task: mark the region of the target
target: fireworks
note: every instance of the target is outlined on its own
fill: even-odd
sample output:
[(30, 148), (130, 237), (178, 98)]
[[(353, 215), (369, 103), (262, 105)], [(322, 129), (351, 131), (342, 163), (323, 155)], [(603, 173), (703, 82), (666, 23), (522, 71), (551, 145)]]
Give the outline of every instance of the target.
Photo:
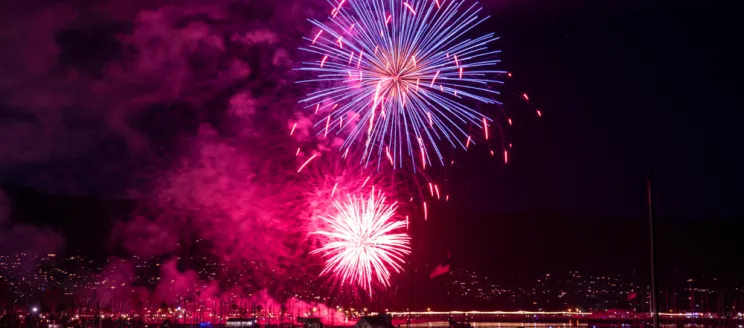
[(309, 20), (319, 30), (307, 39), (307, 46), (300, 49), (306, 52), (311, 60), (304, 62), (301, 70), (311, 73), (315, 77), (298, 82), (315, 84), (317, 90), (311, 92), (300, 102), (319, 115), (316, 126), (321, 128), (318, 134), (326, 136), (330, 133), (345, 136), (341, 149), (363, 144), (362, 163), (376, 162), (377, 167), (388, 161), (394, 167), (401, 167), (406, 161), (416, 170), (417, 164), (424, 168), (437, 160), (443, 165), (444, 161), (438, 143), (446, 143), (454, 147), (467, 148), (466, 143), (473, 143), (465, 129), (467, 125), (484, 130), (487, 139), (489, 119), (469, 105), (476, 102), (499, 103), (491, 97), (499, 92), (489, 88), (489, 83), (503, 83), (495, 78), (507, 72), (493, 69), (500, 61), (495, 57), (500, 51), (488, 49), (489, 44), (498, 39), (492, 34), (471, 38), (472, 29), (482, 23), (488, 17), (479, 18), (480, 7), (475, 3), (468, 5), (463, 1), (454, 0), (446, 1), (422, 0), (399, 1), (379, 0), (337, 0), (333, 6), (328, 22)]
[[(290, 207), (297, 209), (290, 215), (306, 218), (307, 232), (311, 233), (315, 231), (324, 229), (328, 225), (320, 218), (332, 216), (337, 212), (333, 205), (334, 201), (344, 201), (348, 195), (356, 195), (367, 194), (373, 189), (384, 193), (389, 200), (400, 193), (394, 180), (384, 171), (377, 172), (370, 170), (364, 170), (354, 165), (347, 165), (341, 158), (330, 156), (318, 162), (308, 166), (302, 170), (301, 177), (291, 190), (300, 192)], [(318, 235), (310, 235), (311, 239), (317, 240)]]
[(358, 286), (371, 294), (374, 277), (379, 284), (388, 287), (392, 269), (399, 273), (402, 269), (403, 257), (410, 253), (409, 236), (404, 233), (396, 233), (395, 231), (406, 227), (407, 221), (393, 219), (397, 208), (397, 203), (388, 204), (384, 195), (379, 190), (376, 194), (374, 190), (366, 197), (347, 196), (347, 200), (343, 202), (337, 201), (333, 203), (336, 213), (329, 217), (321, 217), (328, 225), (328, 229), (314, 232), (328, 238), (328, 243), (310, 253), (319, 253), (325, 258), (326, 264), (321, 274), (331, 273), (340, 280), (341, 284), (347, 283)]

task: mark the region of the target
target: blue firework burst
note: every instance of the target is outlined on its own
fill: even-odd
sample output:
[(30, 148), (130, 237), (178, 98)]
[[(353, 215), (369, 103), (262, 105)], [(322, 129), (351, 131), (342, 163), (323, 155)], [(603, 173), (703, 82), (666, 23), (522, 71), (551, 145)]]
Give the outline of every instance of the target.
[(319, 136), (340, 135), (345, 139), (339, 150), (346, 156), (350, 148), (359, 147), (363, 165), (389, 163), (396, 168), (410, 163), (413, 168), (431, 166), (433, 162), (444, 163), (441, 145), (466, 149), (473, 141), (468, 132), (468, 126), (482, 129), (486, 140), (491, 119), (475, 108), (475, 103), (501, 104), (493, 98), (499, 93), (490, 86), (504, 83), (499, 79), (507, 71), (497, 70), (499, 50), (489, 48), (498, 38), (492, 33), (473, 37), (474, 29), (489, 17), (480, 17), (481, 8), (477, 2), (453, 0), (342, 0), (329, 2), (332, 11), (325, 21), (309, 20), (316, 28), (312, 36), (304, 38), (308, 43), (299, 49), (308, 55), (300, 69), (310, 76), (298, 82), (312, 84), (312, 90), (300, 103), (318, 116), (316, 125)]

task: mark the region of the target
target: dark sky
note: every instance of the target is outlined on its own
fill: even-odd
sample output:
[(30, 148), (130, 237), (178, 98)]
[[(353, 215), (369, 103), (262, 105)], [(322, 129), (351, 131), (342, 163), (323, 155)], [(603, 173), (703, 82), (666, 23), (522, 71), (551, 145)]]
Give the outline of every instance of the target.
[(463, 262), (489, 270), (510, 271), (516, 266), (524, 270), (612, 269), (617, 270), (648, 269), (647, 234), (646, 177), (650, 169), (653, 177), (654, 211), (657, 218), (661, 260), (665, 273), (676, 270), (726, 272), (736, 276), (741, 247), (731, 230), (741, 226), (742, 166), (737, 128), (744, 115), (734, 107), (734, 90), (720, 64), (727, 56), (712, 31), (725, 31), (725, 23), (711, 19), (706, 7), (680, 8), (661, 14), (652, 5), (577, 5), (568, 10), (529, 12), (500, 16), (497, 12), (495, 28), (504, 34), (505, 60), (514, 74), (514, 89), (528, 92), (533, 103), (544, 111), (539, 121), (528, 108), (515, 115), (519, 122), (507, 133), (515, 147), (506, 168), (485, 156), (466, 158), (466, 172), (449, 180), (461, 187), (447, 212), (457, 219), (447, 218), (442, 230), (458, 234), (447, 245), (458, 249)]
[[(516, 124), (504, 134), (514, 145), (508, 166), (480, 151), (458, 156), (459, 167), (446, 173), (453, 200), (445, 206), (437, 205), (429, 226), (418, 232), (423, 238), (418, 247), (432, 259), (450, 249), (455, 262), (495, 273), (519, 270), (629, 270), (646, 265), (646, 172), (652, 171), (655, 213), (658, 218), (662, 257), (667, 270), (726, 271), (731, 268), (714, 266), (725, 258), (739, 258), (735, 234), (731, 233), (744, 213), (740, 190), (743, 180), (738, 127), (744, 116), (733, 99), (738, 93), (719, 63), (728, 55), (719, 48), (717, 31), (728, 27), (702, 13), (704, 8), (681, 8), (679, 12), (663, 14), (652, 5), (633, 2), (599, 4), (595, 1), (529, 2), (514, 4), (501, 0), (487, 5), (493, 17), (488, 28), (500, 34), (506, 67), (514, 74), (508, 88), (516, 93), (526, 92), (544, 114), (539, 120), (528, 106), (507, 99)], [(42, 193), (10, 187), (5, 190), (16, 203), (14, 220), (42, 223), (65, 229), (68, 245), (86, 245), (72, 229), (102, 235), (127, 207), (97, 188), (82, 188), (93, 192), (58, 192), (54, 181), (71, 179), (69, 172), (103, 171), (94, 175), (118, 175), (123, 169), (85, 165), (70, 159), (38, 160), (28, 166), (0, 165), (0, 181), (7, 185), (20, 185)], [(117, 33), (103, 31), (97, 42), (81, 42), (83, 50), (63, 52), (65, 62), (102, 61), (119, 57), (116, 43), (105, 42)], [(28, 117), (7, 102), (0, 102), (0, 120), (45, 120), (37, 113)], [(45, 209), (64, 212), (65, 220), (48, 219)], [(75, 43), (75, 33), (57, 35), (57, 42)], [(174, 122), (161, 118), (167, 125), (184, 123), (183, 117)], [(93, 238), (94, 243), (106, 244), (106, 236)], [(700, 24), (690, 22), (696, 10)], [(46, 170), (42, 183), (36, 170)], [(190, 120), (210, 120), (209, 115), (197, 117)], [(49, 167), (66, 175), (60, 179)], [(117, 151), (97, 156), (119, 156)], [(107, 27), (119, 32), (115, 23)], [(4, 100), (10, 89), (2, 89)], [(63, 144), (73, 150), (79, 145)], [(67, 171), (65, 165), (77, 166)]]

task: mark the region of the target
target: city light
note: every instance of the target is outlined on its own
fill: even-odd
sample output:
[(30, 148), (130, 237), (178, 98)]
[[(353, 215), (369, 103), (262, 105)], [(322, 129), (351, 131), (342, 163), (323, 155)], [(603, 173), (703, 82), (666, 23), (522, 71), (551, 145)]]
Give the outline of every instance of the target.
[[(528, 283), (513, 287), (499, 286), (494, 279), (475, 271), (457, 268), (441, 279), (443, 289), (460, 300), (458, 304), (479, 304), (483, 307), (505, 299), (513, 299), (526, 305), (521, 311), (472, 311), (467, 309), (437, 310), (442, 304), (430, 303), (422, 309), (410, 312), (404, 308), (384, 309), (397, 320), (406, 320), (409, 314), (421, 322), (441, 322), (450, 317), (481, 322), (490, 320), (555, 318), (597, 320), (615, 320), (619, 319), (648, 320), (650, 313), (641, 309), (644, 297), (627, 300), (629, 293), (648, 290), (648, 286), (637, 284), (630, 273), (596, 276), (575, 271), (535, 274)], [(335, 322), (353, 324), (361, 316), (377, 314), (368, 310), (371, 303), (341, 303), (318, 291), (315, 274), (304, 274), (297, 277), (305, 288), (293, 292), (293, 300), (283, 306), (302, 300), (309, 301), (283, 311), (280, 304), (268, 305), (255, 314), (257, 321), (250, 322), (252, 300), (236, 294), (224, 295), (217, 299), (207, 300), (215, 295), (184, 295), (164, 302), (168, 307), (162, 308), (162, 298), (138, 310), (120, 303), (115, 307), (97, 306), (95, 301), (88, 305), (75, 303), (75, 312), (69, 313), (69, 320), (83, 324), (100, 319), (141, 321), (147, 324), (156, 324), (169, 320), (181, 323), (196, 322), (202, 318), (215, 318), (213, 324), (234, 327), (247, 327), (267, 323), (293, 322), (297, 316), (319, 316), (324, 322), (337, 315)], [(3, 271), (0, 284), (28, 306), (18, 314), (17, 319), (38, 318), (47, 325), (60, 323), (52, 321), (56, 314), (47, 311), (60, 300), (34, 300), (35, 296), (56, 288), (62, 288), (61, 297), (79, 297), (102, 289), (106, 291), (135, 283), (99, 272), (99, 267), (88, 259), (75, 257), (64, 259), (57, 256), (56, 263), (41, 262), (30, 272), (19, 264), (47, 258), (18, 254), (0, 256), (0, 267)], [(235, 284), (241, 284), (240, 277), (265, 264), (250, 261), (240, 265), (221, 263), (216, 259), (203, 258), (204, 262), (193, 269), (201, 274)], [(680, 293), (677, 302), (683, 304), (678, 308), (662, 308), (659, 314), (663, 320), (681, 320), (721, 319), (721, 314), (715, 311), (715, 304), (689, 304), (688, 293)], [(694, 290), (695, 300), (713, 299), (719, 293), (744, 294), (744, 290), (734, 288), (720, 291), (705, 285), (698, 278)], [(144, 273), (153, 270), (160, 270), (168, 265), (156, 258), (138, 258), (132, 266)], [(744, 320), (739, 308), (728, 301), (725, 305), (726, 320)], [(162, 283), (159, 276), (152, 276), (142, 287), (155, 288)], [(120, 268), (121, 260), (106, 261), (106, 267)], [(198, 298), (204, 307), (192, 306), (190, 297)], [(595, 307), (598, 301), (614, 311)], [(169, 284), (175, 280), (165, 277), (164, 283)], [(678, 283), (687, 286), (686, 278)], [(684, 311), (694, 307), (697, 311)], [(233, 322), (239, 318), (244, 322)], [(73, 276), (73, 270), (80, 270)]]

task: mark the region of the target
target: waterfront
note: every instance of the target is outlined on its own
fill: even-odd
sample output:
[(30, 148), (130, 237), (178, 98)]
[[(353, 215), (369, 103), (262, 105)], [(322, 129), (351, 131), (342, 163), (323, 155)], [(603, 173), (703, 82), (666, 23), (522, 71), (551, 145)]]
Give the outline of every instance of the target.
[[(580, 327), (651, 327), (651, 324), (647, 322), (641, 323), (632, 323), (600, 322), (572, 322), (570, 323), (560, 322), (473, 322), (470, 324), (474, 328), (557, 328)], [(695, 323), (692, 322), (688, 323), (677, 324), (673, 323), (661, 323), (660, 327), (668, 328), (691, 327), (743, 327), (739, 322), (727, 322), (725, 326), (721, 326), (709, 323)], [(418, 323), (411, 324), (410, 327), (417, 328), (429, 328), (450, 327), (449, 322), (443, 321), (438, 322)], [(406, 327), (402, 325), (400, 327)]]
[[(531, 328), (598, 327), (652, 327), (651, 315), (647, 313), (615, 312), (539, 312), (521, 311), (515, 312), (495, 311), (487, 312), (471, 311), (467, 312), (457, 311), (431, 312), (393, 312), (386, 314), (392, 327), (435, 328), (451, 327), (462, 328)], [(332, 318), (278, 316), (254, 313), (254, 315), (213, 318), (192, 318), (188, 320), (168, 317), (162, 318), (123, 314), (77, 315), (70, 317), (58, 317), (42, 313), (21, 313), (16, 311), (15, 315), (6, 312), (0, 321), (0, 327), (31, 327), (38, 328), (91, 327), (105, 328), (124, 327), (253, 327), (279, 328), (300, 327), (306, 328), (331, 327), (350, 327), (367, 318), (381, 318), (377, 313), (370, 312), (363, 315), (346, 317), (338, 321)], [(686, 313), (672, 314), (667, 313), (661, 316), (660, 326), (668, 328), (697, 327), (744, 327), (744, 317), (740, 313), (734, 317), (720, 317), (709, 313), (684, 314)]]

